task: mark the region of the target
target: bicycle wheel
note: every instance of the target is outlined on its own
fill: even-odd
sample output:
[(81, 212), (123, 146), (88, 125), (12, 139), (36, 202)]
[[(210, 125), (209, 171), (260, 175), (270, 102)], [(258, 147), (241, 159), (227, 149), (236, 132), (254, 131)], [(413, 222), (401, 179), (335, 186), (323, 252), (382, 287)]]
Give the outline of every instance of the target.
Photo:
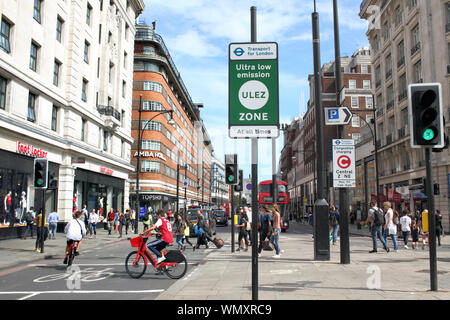
[(137, 279), (139, 278), (145, 273), (147, 266), (146, 260), (142, 254), (139, 254), (139, 257), (137, 251), (132, 251), (127, 257), (125, 263), (126, 270), (130, 277)]
[(164, 270), (164, 271), (169, 278), (174, 279), (179, 279), (183, 277), (186, 274), (188, 265), (186, 258), (183, 256), (181, 261), (176, 264), (172, 266), (166, 266)]

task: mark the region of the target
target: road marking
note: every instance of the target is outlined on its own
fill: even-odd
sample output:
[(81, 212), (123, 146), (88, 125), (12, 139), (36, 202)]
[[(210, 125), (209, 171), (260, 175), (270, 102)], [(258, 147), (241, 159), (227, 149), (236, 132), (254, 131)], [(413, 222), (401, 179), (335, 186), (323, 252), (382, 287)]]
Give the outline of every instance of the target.
[(73, 293), (80, 294), (103, 294), (107, 293), (128, 294), (133, 294), (156, 293), (160, 293), (166, 291), (163, 289), (157, 289), (153, 290), (123, 290), (125, 291), (117, 290), (77, 290), (55, 291), (18, 291), (4, 292), (0, 292), (0, 295), (27, 295), (18, 300), (25, 300), (34, 296), (44, 294), (75, 294)]

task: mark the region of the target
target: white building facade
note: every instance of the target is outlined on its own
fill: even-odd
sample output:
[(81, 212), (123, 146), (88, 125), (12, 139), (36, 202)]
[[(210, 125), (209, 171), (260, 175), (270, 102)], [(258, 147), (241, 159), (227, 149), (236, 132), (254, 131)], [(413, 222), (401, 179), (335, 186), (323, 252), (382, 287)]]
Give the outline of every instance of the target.
[[(45, 208), (47, 213), (56, 210), (63, 222), (71, 219), (73, 211), (86, 204), (89, 210), (95, 209), (104, 212), (111, 208), (123, 210), (128, 208), (129, 191), (128, 176), (134, 168), (130, 165), (131, 131), (131, 116), (135, 20), (144, 8), (143, 0), (51, 0), (17, 0), (0, 2), (1, 31), (0, 36), (0, 160), (0, 198), (11, 192), (12, 196), (10, 207), (1, 206), (0, 223), (5, 222), (7, 213), (17, 212), (22, 192), (26, 194), (26, 207)], [(35, 157), (47, 158), (49, 162), (49, 179), (51, 183), (43, 196), (33, 188), (33, 161)]]

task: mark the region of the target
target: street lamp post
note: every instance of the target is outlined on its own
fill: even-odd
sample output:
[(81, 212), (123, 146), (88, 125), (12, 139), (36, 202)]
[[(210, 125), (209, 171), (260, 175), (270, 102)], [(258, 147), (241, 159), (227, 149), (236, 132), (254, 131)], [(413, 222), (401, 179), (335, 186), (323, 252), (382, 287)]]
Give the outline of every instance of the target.
[(159, 112), (146, 122), (145, 126), (141, 130), (141, 124), (142, 102), (142, 95), (140, 95), (139, 106), (138, 110), (139, 114), (138, 133), (137, 161), (136, 172), (136, 206), (135, 229), (135, 234), (139, 233), (138, 232), (138, 226), (140, 210), (140, 201), (139, 197), (140, 197), (139, 191), (140, 187), (139, 188), (140, 165), (140, 156), (142, 136), (149, 123), (156, 117), (162, 114), (170, 113), (170, 118), (168, 121), (169, 124), (174, 125), (175, 123), (173, 119), (173, 110), (164, 110)]

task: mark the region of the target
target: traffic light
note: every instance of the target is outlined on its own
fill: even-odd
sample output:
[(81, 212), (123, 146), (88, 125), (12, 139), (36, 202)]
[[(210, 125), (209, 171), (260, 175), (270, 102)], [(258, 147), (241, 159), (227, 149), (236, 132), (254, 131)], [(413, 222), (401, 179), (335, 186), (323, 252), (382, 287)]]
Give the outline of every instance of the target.
[(34, 187), (37, 188), (47, 188), (48, 184), (48, 160), (46, 159), (37, 159), (37, 157), (34, 161)]
[(243, 170), (239, 170), (239, 176), (238, 185), (237, 183), (234, 187), (234, 191), (237, 192), (242, 192), (243, 190)]
[(237, 158), (237, 154), (227, 154), (229, 155), (225, 155), (225, 180), (226, 184), (234, 185), (238, 183), (238, 169)]
[(443, 148), (445, 144), (444, 137), (444, 129), (442, 107), (441, 83), (429, 83), (427, 84), (410, 84), (409, 89), (410, 127), (410, 136), (411, 146), (414, 148), (428, 147)]

